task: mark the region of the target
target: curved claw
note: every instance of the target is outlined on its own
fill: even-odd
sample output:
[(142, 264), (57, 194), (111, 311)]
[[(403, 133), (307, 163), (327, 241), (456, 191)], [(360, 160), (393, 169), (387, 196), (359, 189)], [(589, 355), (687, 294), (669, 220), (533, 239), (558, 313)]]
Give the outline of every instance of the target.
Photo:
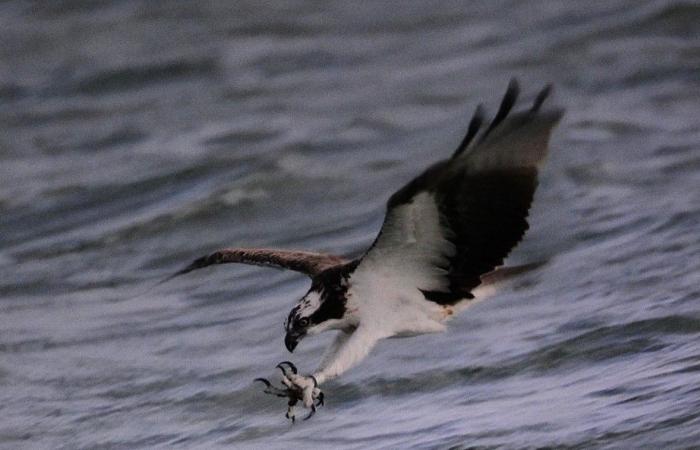
[(316, 409), (315, 405), (312, 404), (311, 406), (311, 410), (309, 414), (303, 419), (305, 421), (309, 419), (316, 413)]
[(322, 392), (320, 392), (317, 399), (317, 403), (316, 406), (324, 406), (324, 393)]
[(266, 387), (263, 391), (264, 393), (272, 395), (279, 397), (289, 397), (290, 395), (289, 391), (287, 390), (276, 387), (266, 379), (262, 378), (257, 378), (252, 381), (256, 382), (256, 381), (264, 383)]
[(286, 374), (285, 365), (289, 367), (289, 369), (295, 374), (299, 373), (295, 365), (289, 361), (284, 361), (280, 363), (276, 366), (276, 367), (280, 369), (286, 377)]
[(268, 388), (273, 386), (271, 384), (267, 379), (261, 378), (257, 378), (253, 380), (254, 382), (258, 381), (264, 383)]

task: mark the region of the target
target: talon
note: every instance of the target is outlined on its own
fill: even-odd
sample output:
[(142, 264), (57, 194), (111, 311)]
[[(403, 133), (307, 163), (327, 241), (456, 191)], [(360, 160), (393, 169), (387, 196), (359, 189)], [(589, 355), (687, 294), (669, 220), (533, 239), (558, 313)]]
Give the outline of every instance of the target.
[(309, 419), (316, 413), (316, 409), (315, 405), (312, 404), (311, 406), (311, 410), (309, 414), (303, 419), (305, 421)]
[(288, 408), (284, 416), (295, 424), (296, 418), (294, 410), (296, 405), (300, 402), (303, 402), (304, 406), (311, 411), (302, 420), (307, 420), (314, 416), (318, 406), (323, 406), (325, 399), (324, 393), (318, 387), (318, 381), (313, 375), (307, 376), (299, 376), (297, 368), (292, 362), (284, 361), (275, 366), (280, 369), (283, 375), (281, 381), (283, 387), (278, 387), (265, 378), (256, 378), (253, 382), (262, 382), (265, 386), (264, 393), (280, 397), (286, 397), (288, 400)]
[(257, 378), (252, 381), (256, 381), (264, 383), (266, 387), (263, 392), (267, 394), (272, 395), (279, 397), (289, 397), (289, 394), (287, 390), (277, 387), (271, 384), (267, 379), (261, 378)]
[(254, 382), (258, 381), (264, 383), (268, 388), (273, 386), (271, 384), (267, 379), (261, 378), (257, 378), (253, 380)]
[(289, 361), (284, 361), (280, 363), (276, 366), (276, 367), (280, 369), (286, 377), (286, 372), (284, 368), (285, 365), (287, 365), (291, 371), (295, 374), (299, 373), (295, 365)]
[(293, 424), (295, 421), (294, 407), (297, 402), (297, 400), (291, 397), (288, 403), (288, 409), (285, 415), (286, 418), (291, 420)]

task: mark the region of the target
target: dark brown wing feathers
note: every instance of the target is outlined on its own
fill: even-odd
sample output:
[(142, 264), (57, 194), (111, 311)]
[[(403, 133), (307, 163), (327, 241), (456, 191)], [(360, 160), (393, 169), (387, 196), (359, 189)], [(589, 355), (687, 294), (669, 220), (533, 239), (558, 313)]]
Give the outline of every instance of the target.
[(482, 140), (486, 138), (491, 132), (495, 128), (502, 123), (509, 113), (517, 100), (520, 92), (519, 84), (516, 79), (511, 79), (496, 115), (482, 136)]
[(168, 278), (169, 279), (206, 267), (219, 264), (238, 263), (291, 270), (303, 273), (311, 277), (327, 269), (347, 262), (343, 258), (333, 255), (302, 251), (293, 251), (258, 248), (225, 248), (201, 257)]
[(479, 104), (476, 109), (469, 124), (467, 133), (451, 158), (454, 158), (458, 156), (466, 150), (471, 142), (478, 132), (484, 120), (484, 109), (482, 104)]

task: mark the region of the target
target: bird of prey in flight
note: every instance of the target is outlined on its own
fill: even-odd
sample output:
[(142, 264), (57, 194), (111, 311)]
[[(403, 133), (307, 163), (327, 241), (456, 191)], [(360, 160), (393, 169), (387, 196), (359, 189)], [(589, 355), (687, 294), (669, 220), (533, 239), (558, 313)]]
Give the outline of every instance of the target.
[(361, 257), (350, 260), (330, 254), (257, 248), (226, 248), (199, 258), (172, 277), (215, 264), (240, 263), (288, 269), (306, 274), (311, 280), (311, 287), (290, 311), (285, 323), (285, 346), (291, 353), (303, 338), (329, 330), (338, 330), (338, 334), (325, 353), (317, 370), (309, 375), (301, 375), (291, 362), (280, 363), (283, 387), (276, 387), (263, 378), (266, 393), (288, 398), (287, 418), (294, 419), (294, 407), (299, 401), (310, 410), (307, 419), (324, 400), (319, 385), (340, 375), (363, 360), (380, 339), (445, 331), (447, 320), (483, 295), (485, 286), (509, 270), (503, 266), (504, 259), (522, 238), (529, 225), (526, 220), (537, 184), (537, 171), (546, 156), (551, 132), (563, 114), (563, 109), (541, 107), (551, 90), (549, 85), (539, 92), (530, 106), (518, 112), (512, 112), (520, 91), (517, 80), (512, 80), (493, 119), (487, 124), (481, 104), (477, 107), (464, 138), (451, 156), (433, 165), (389, 197), (384, 223), (376, 239)]

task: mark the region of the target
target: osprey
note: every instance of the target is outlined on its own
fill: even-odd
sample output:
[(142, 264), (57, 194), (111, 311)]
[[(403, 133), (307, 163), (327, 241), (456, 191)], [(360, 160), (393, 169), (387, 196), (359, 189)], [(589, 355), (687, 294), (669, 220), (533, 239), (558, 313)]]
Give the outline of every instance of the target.
[(536, 96), (530, 108), (510, 114), (519, 94), (518, 81), (512, 80), (493, 119), (486, 126), (482, 104), (477, 107), (465, 136), (450, 158), (437, 162), (389, 197), (384, 223), (376, 239), (363, 256), (352, 260), (329, 254), (256, 248), (226, 248), (199, 258), (170, 278), (215, 264), (240, 263), (288, 269), (306, 274), (311, 280), (311, 288), (290, 311), (285, 322), (285, 346), (292, 353), (302, 338), (328, 330), (339, 330), (338, 335), (325, 353), (317, 370), (308, 376), (300, 375), (292, 362), (279, 363), (285, 387), (279, 389), (263, 378), (266, 393), (289, 398), (287, 417), (294, 420), (293, 408), (299, 400), (313, 414), (324, 398), (319, 385), (342, 374), (365, 358), (380, 339), (445, 331), (445, 322), (484, 293), (481, 287), (501, 277), (508, 269), (498, 268), (529, 227), (526, 218), (537, 184), (537, 172), (546, 155), (551, 132), (562, 116), (563, 110), (541, 108), (551, 89), (548, 85)]

